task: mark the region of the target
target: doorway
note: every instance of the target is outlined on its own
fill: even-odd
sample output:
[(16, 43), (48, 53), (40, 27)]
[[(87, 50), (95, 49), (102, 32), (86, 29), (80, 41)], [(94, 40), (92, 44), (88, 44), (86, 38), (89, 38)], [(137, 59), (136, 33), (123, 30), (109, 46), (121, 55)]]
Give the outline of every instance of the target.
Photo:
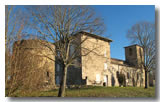
[(103, 87), (104, 86), (108, 86), (108, 75), (104, 75)]

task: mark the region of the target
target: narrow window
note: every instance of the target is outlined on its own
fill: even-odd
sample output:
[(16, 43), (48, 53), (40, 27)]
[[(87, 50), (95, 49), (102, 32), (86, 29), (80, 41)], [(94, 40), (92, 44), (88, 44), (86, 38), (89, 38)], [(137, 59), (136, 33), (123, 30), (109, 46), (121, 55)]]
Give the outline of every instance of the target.
[(132, 48), (129, 48), (129, 55), (132, 56)]
[(60, 57), (60, 53), (61, 52), (57, 51), (57, 57)]
[(74, 52), (74, 46), (72, 45), (70, 45), (70, 57)]
[(106, 81), (107, 83), (107, 79), (106, 76), (103, 77), (105, 83)]
[(104, 63), (104, 68), (106, 71), (107, 67), (107, 63)]
[(142, 52), (140, 47), (139, 50), (140, 57), (142, 60)]
[(87, 79), (87, 76), (84, 78)]
[(8, 74), (8, 80), (12, 79), (11, 78), (10, 74), (9, 76)]
[(47, 70), (47, 77), (49, 77), (49, 72)]
[(105, 47), (104, 56), (105, 57), (107, 57), (106, 49)]
[(58, 63), (57, 65), (57, 71), (61, 70), (60, 69), (60, 65)]
[(142, 55), (141, 52), (141, 48), (139, 48), (140, 57)]
[(59, 76), (57, 76), (56, 79), (56, 84), (60, 84)]
[(139, 73), (137, 73), (137, 81), (139, 78)]
[(128, 72), (127, 74), (127, 78), (130, 79), (130, 76)]
[(100, 74), (96, 74), (96, 82), (99, 83), (100, 83)]
[(119, 76), (119, 71), (117, 71), (116, 73), (117, 75), (117, 79)]

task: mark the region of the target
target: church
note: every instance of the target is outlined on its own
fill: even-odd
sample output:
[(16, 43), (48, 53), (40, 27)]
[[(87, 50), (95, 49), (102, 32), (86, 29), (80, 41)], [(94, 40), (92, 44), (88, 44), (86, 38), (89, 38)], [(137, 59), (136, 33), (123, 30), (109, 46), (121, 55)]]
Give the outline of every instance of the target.
[[(82, 31), (77, 34), (77, 41), (81, 41), (87, 37), (87, 40), (81, 44), (81, 47), (84, 47), (88, 49), (91, 49), (95, 47), (98, 48), (91, 52), (85, 56), (80, 56), (77, 61), (76, 59), (77, 66), (70, 66), (67, 71), (67, 83), (66, 81), (67, 86), (74, 85), (87, 85), (104, 86), (108, 87), (115, 86), (135, 86), (139, 87), (144, 86), (145, 82), (145, 77), (144, 70), (142, 67), (141, 63), (144, 63), (143, 48), (137, 44), (124, 47), (125, 51), (125, 60), (121, 60), (113, 58), (111, 58), (110, 49), (110, 43), (112, 43), (112, 40), (107, 38), (101, 37), (101, 36)], [(23, 73), (23, 79), (18, 80), (25, 85), (27, 83), (33, 83), (32, 85), (35, 83), (36, 88), (40, 87), (41, 88), (54, 88), (59, 86), (61, 81), (62, 73), (61, 75), (62, 69), (60, 64), (56, 63), (56, 58), (50, 50), (46, 45), (48, 45), (52, 46), (52, 49), (56, 49), (54, 45), (49, 43), (45, 41), (43, 41), (44, 46), (42, 45), (42, 41), (38, 40), (21, 40), (23, 41), (18, 41), (14, 43), (13, 50), (13, 54), (15, 57), (14, 61), (12, 65), (12, 71), (16, 65), (20, 68), (18, 69), (23, 69), (25, 73)], [(34, 71), (31, 73), (27, 73), (27, 70), (29, 70), (31, 69)], [(85, 53), (85, 51), (81, 50), (80, 51), (81, 54)], [(74, 46), (73, 48), (70, 49), (74, 49)], [(123, 80), (123, 82), (120, 81)]]
[[(89, 85), (108, 86), (120, 86), (119, 79), (118, 81), (119, 74), (123, 74), (124, 76), (124, 82), (123, 86), (144, 86), (145, 82), (144, 77), (145, 79), (144, 70), (141, 64), (144, 60), (142, 47), (138, 45), (133, 45), (125, 47), (125, 59), (124, 61), (122, 60), (111, 58), (110, 51), (110, 44), (113, 40), (106, 38), (93, 34), (85, 32), (80, 32), (80, 35), (78, 39), (84, 39), (87, 35), (87, 40), (80, 46), (90, 49), (94, 48), (96, 46), (97, 49), (93, 50), (95, 51), (90, 53), (86, 56), (81, 56), (80, 61), (79, 60), (80, 65), (77, 67), (71, 66), (73, 67), (68, 68), (67, 81), (67, 85)], [(56, 80), (56, 84), (60, 84), (61, 74), (59, 73), (61, 69), (60, 65), (56, 64), (56, 68), (55, 72), (56, 74), (55, 78)], [(81, 54), (85, 53), (85, 51), (81, 50)]]

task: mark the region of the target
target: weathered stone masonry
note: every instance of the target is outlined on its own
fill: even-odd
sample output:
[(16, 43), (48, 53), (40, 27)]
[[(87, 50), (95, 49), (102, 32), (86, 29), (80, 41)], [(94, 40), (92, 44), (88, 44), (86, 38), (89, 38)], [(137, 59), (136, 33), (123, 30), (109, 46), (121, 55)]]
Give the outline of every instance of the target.
[[(84, 49), (82, 49), (83, 48), (90, 49), (95, 49), (90, 53), (86, 56), (79, 56), (81, 57), (77, 59), (77, 66), (70, 66), (70, 68), (68, 68), (67, 81), (67, 85), (95, 85), (104, 86), (102, 85), (109, 86), (119, 86), (118, 80), (117, 77), (117, 71), (118, 73), (122, 73), (125, 75), (126, 83), (127, 86), (144, 86), (144, 71), (141, 65), (141, 64), (144, 60), (143, 53), (143, 49), (138, 45), (133, 45), (126, 47), (125, 48), (125, 55), (126, 59), (125, 61), (111, 58), (110, 51), (110, 44), (113, 40), (96, 35), (85, 32), (81, 32), (77, 34), (77, 42), (80, 42), (87, 37), (87, 40), (81, 45), (81, 50), (78, 52), (82, 54), (82, 55), (88, 52)], [(36, 68), (40, 68), (45, 69), (43, 73), (46, 74), (43, 76), (45, 80), (43, 81), (49, 85), (56, 86), (60, 84), (61, 74), (61, 70), (62, 72), (61, 66), (53, 61), (50, 60), (45, 57), (41, 57), (39, 63), (37, 63), (39, 67)], [(49, 49), (41, 46), (41, 45), (37, 43), (39, 45), (35, 45), (36, 47), (40, 46), (39, 47), (43, 48), (43, 50), (37, 50), (33, 49), (29, 51), (33, 53), (31, 54), (38, 54), (47, 56), (48, 55), (54, 59), (55, 59), (55, 57)], [(45, 62), (48, 63), (46, 69), (45, 65)], [(27, 43), (22, 44), (21, 46), (27, 45)], [(26, 40), (25, 42), (30, 42), (30, 40)], [(55, 49), (54, 45), (52, 45), (54, 49)], [(38, 41), (33, 41), (36, 42)]]
[[(119, 86), (119, 83), (117, 77), (117, 72), (122, 73), (125, 75), (126, 83), (127, 86), (144, 86), (144, 71), (142, 67), (141, 66), (141, 62), (143, 62), (144, 61), (143, 56), (143, 50), (140, 46), (136, 45), (132, 45), (127, 47), (125, 47), (125, 53), (126, 59), (125, 61), (111, 58), (110, 53), (110, 43), (113, 41), (109, 39), (99, 36), (85, 32), (81, 32), (77, 37), (79, 40), (77, 41), (83, 41), (87, 36), (87, 40), (81, 45), (83, 47), (81, 48), (91, 49), (95, 48), (95, 50), (87, 55), (88, 56), (81, 56), (80, 58), (79, 67), (73, 66), (72, 66), (68, 69), (67, 84), (68, 85), (98, 85), (103, 86), (101, 85), (112, 86)], [(80, 52), (82, 55), (86, 53), (85, 49), (81, 49)], [(61, 76), (60, 73), (58, 77), (56, 80), (59, 82), (61, 82), (57, 80), (59, 80)]]

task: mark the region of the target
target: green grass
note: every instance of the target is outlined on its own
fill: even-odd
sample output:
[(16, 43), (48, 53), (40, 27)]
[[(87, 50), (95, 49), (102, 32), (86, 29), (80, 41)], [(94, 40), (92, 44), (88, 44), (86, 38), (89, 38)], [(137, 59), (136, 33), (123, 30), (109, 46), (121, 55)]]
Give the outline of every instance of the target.
[[(78, 89), (66, 89), (66, 97), (150, 97), (154, 98), (155, 96), (155, 87), (150, 87), (147, 89), (142, 88), (144, 87), (103, 87), (97, 86), (93, 86), (91, 87), (86, 87)], [(17, 91), (13, 94), (12, 93), (12, 97), (57, 97), (58, 91), (58, 90), (41, 91), (27, 92), (28, 91), (23, 92), (19, 90)]]

